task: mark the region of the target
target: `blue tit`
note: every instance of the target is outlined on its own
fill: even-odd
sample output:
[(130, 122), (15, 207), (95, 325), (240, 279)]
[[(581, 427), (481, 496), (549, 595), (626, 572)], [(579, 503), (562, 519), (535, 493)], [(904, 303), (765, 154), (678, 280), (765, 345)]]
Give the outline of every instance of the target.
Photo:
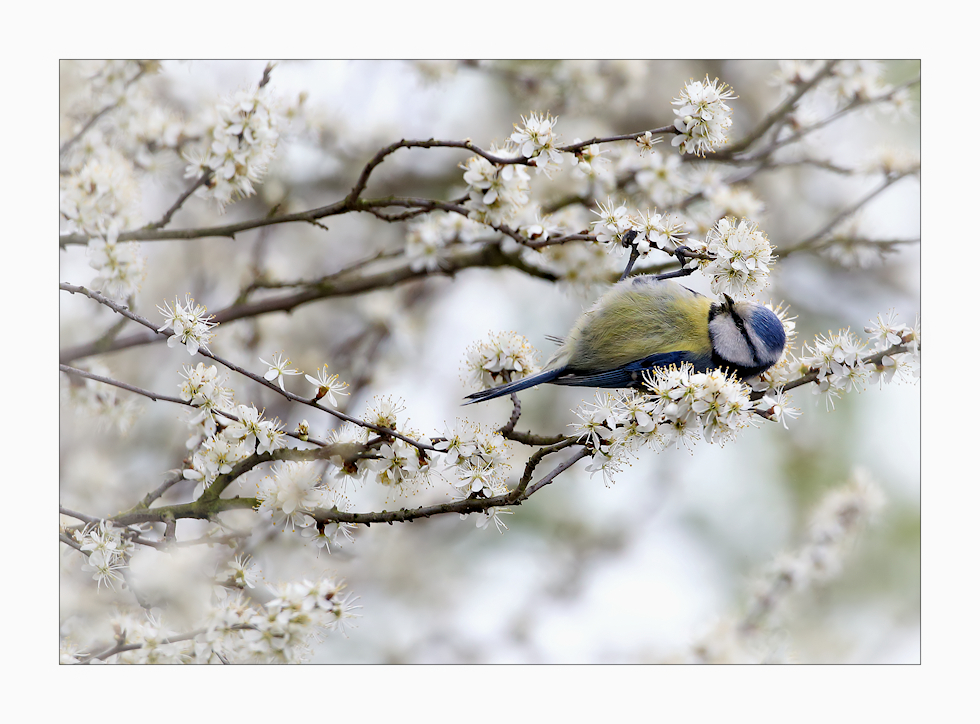
[(744, 379), (762, 373), (780, 360), (786, 341), (784, 329), (778, 317), (766, 307), (755, 303), (734, 301), (726, 294), (723, 302), (713, 302), (707, 297), (680, 285), (654, 276), (636, 276), (619, 282), (579, 318), (559, 348), (539, 373), (523, 379), (469, 395), (467, 404), (492, 399), (544, 383), (574, 386), (609, 388), (638, 387), (642, 385), (642, 372), (656, 368), (689, 363), (699, 372), (714, 368), (726, 369)]

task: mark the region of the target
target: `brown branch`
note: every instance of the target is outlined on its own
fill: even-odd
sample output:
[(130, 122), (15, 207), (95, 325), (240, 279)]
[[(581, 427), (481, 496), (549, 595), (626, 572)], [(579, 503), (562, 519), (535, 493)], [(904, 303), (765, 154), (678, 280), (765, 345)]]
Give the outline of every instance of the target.
[[(794, 380), (790, 381), (771, 390), (757, 391), (752, 392), (749, 397), (750, 401), (755, 401), (760, 399), (770, 392), (787, 391), (817, 381), (819, 374), (819, 370), (812, 370), (806, 374)], [(910, 352), (911, 337), (907, 334), (902, 342), (887, 349), (861, 359), (861, 362), (867, 365), (880, 366), (884, 357)]]
[[(519, 399), (517, 393), (511, 393), (510, 397), (513, 405), (513, 410), (510, 418), (506, 424), (497, 431), (505, 437), (512, 433), (521, 414), (521, 404)], [(509, 383), (509, 374), (507, 380)]]
[(816, 85), (830, 74), (838, 61), (830, 60), (809, 81), (799, 84), (794, 93), (769, 114), (745, 137), (711, 157), (711, 160), (722, 160), (733, 156), (746, 149), (758, 140), (776, 124), (786, 117), (793, 110), (800, 99)]
[(563, 435), (546, 436), (533, 434), (529, 432), (518, 432), (514, 431), (504, 432), (501, 429), (501, 433), (506, 438), (530, 446), (535, 446), (552, 445), (563, 442), (569, 438)]
[(59, 506), (59, 513), (82, 521), (86, 523), (98, 523), (103, 519), (78, 512), (66, 508), (62, 506)]
[[(63, 364), (59, 364), (59, 370), (68, 374), (86, 378), (135, 393), (146, 397), (154, 401), (164, 401), (192, 408), (198, 410), (203, 409), (191, 402), (175, 397), (164, 395), (147, 390)], [(303, 440), (297, 434), (285, 431), (286, 435), (321, 447), (327, 443), (310, 438)], [(241, 420), (234, 414), (219, 410), (214, 410), (215, 414), (236, 422)]]
[[(317, 400), (311, 400), (281, 389), (278, 385), (227, 360), (213, 353), (201, 348), (198, 353), (270, 389), (291, 401), (306, 405), (327, 413), (344, 421), (353, 423), (387, 436), (400, 439), (420, 449), (439, 452), (432, 447), (416, 441), (393, 430), (377, 426), (328, 407), (320, 405)], [(84, 287), (61, 283), (60, 288), (71, 293), (80, 293), (153, 330), (157, 336), (169, 336), (166, 332), (158, 331), (151, 322), (140, 316), (133, 313), (124, 306), (110, 300), (99, 293), (89, 290)]]
[[(411, 262), (406, 257), (399, 266), (370, 273), (353, 275), (343, 271), (313, 282), (306, 289), (286, 295), (270, 298), (255, 302), (236, 303), (214, 313), (214, 321), (224, 323), (274, 312), (289, 312), (298, 307), (322, 299), (355, 295), (378, 289), (389, 288), (408, 281), (434, 276), (453, 276), (461, 270), (472, 268), (513, 268), (532, 276), (554, 282), (559, 278), (553, 273), (526, 263), (520, 253), (504, 253), (496, 242), (482, 245), (460, 246), (455, 254), (442, 260), (440, 268), (433, 270), (411, 268)], [(167, 337), (151, 325), (146, 325), (153, 331), (118, 337), (108, 345), (88, 343), (65, 349), (60, 352), (60, 361), (66, 363), (94, 355), (162, 341)], [(125, 316), (133, 318), (126, 307), (107, 305)], [(61, 289), (72, 292), (80, 291), (83, 287), (62, 284)], [(355, 267), (364, 266), (360, 261)]]
[[(393, 198), (366, 200), (360, 199), (372, 171), (389, 155), (400, 148), (419, 148), (448, 147), (461, 148), (477, 154), (498, 165), (533, 165), (533, 158), (520, 157), (506, 158), (496, 156), (474, 145), (470, 140), (458, 141), (443, 141), (437, 140), (415, 141), (403, 139), (378, 151), (364, 167), (349, 194), (340, 202), (302, 212), (270, 218), (258, 219), (216, 227), (169, 230), (159, 228), (164, 222), (119, 234), (118, 241), (154, 241), (222, 237), (234, 238), (237, 233), (274, 224), (296, 222), (313, 222), (320, 218), (357, 211), (373, 212), (378, 208), (389, 206), (407, 206), (414, 209), (434, 210), (439, 209), (468, 215), (468, 209), (455, 203), (426, 199), (403, 199)], [(574, 152), (590, 144), (635, 139), (648, 131), (638, 133), (594, 139), (557, 148), (560, 152)], [(60, 247), (86, 244), (89, 238), (82, 234), (69, 234), (59, 237)], [(504, 226), (492, 226), (497, 230), (510, 236), (520, 243), (525, 241), (517, 232)], [(649, 132), (654, 133), (674, 132), (672, 125)]]
[(779, 141), (774, 141), (771, 145), (755, 154), (741, 160), (751, 163), (770, 156), (778, 149), (795, 142), (807, 135), (862, 107), (888, 101), (899, 92), (920, 82), (920, 77), (916, 77), (894, 88), (884, 95), (873, 98), (856, 98), (843, 108), (824, 119), (804, 128), (789, 136)]
[[(451, 513), (466, 514), (476, 512), (484, 512), (490, 508), (513, 505), (519, 505), (533, 493), (526, 490), (534, 470), (543, 458), (547, 455), (578, 443), (572, 438), (556, 445), (536, 451), (526, 465), (524, 474), (517, 487), (506, 493), (488, 498), (476, 498), (472, 497), (448, 503), (409, 509), (363, 513), (340, 511), (335, 508), (330, 510), (316, 509), (311, 514), (321, 525), (332, 522), (343, 522), (368, 526), (377, 523), (407, 522), (429, 517)], [(568, 461), (559, 465), (534, 486), (534, 491), (549, 483), (560, 473), (583, 456), (576, 454)]]
[(165, 213), (161, 219), (157, 222), (146, 225), (142, 229), (150, 231), (163, 228), (169, 223), (172, 217), (188, 198), (200, 187), (208, 183), (213, 175), (213, 171), (209, 170), (199, 177), (196, 182), (185, 191)]
[(782, 256), (810, 248), (816, 245), (823, 240), (824, 236), (845, 219), (852, 215), (897, 181), (916, 172), (918, 169), (904, 173), (888, 175), (878, 187), (850, 206), (842, 210), (817, 231), (812, 234), (802, 241), (780, 253)]
[[(480, 156), (497, 165), (532, 165), (533, 157), (499, 157), (474, 145), (471, 140), (456, 141), (431, 139), (425, 140), (409, 140), (403, 139), (379, 150), (365, 166), (347, 198), (348, 202), (352, 204), (357, 201), (364, 190), (371, 173), (390, 155), (401, 148), (425, 148), (444, 147), (464, 149)], [(649, 131), (602, 138), (596, 137), (587, 141), (556, 147), (557, 151), (572, 153), (593, 144), (606, 143), (627, 140), (633, 140), (644, 135)], [(650, 133), (661, 133), (676, 132), (671, 124), (662, 128), (652, 129)]]
[(559, 465), (548, 474), (528, 489), (525, 496), (529, 497), (545, 486), (549, 484), (561, 473), (585, 457), (589, 456), (590, 452), (587, 448), (582, 448), (574, 453), (569, 459)]
[(184, 480), (182, 471), (179, 471), (164, 481), (160, 486), (149, 493), (141, 500), (138, 506), (148, 509), (150, 505), (158, 499), (168, 490), (174, 485)]

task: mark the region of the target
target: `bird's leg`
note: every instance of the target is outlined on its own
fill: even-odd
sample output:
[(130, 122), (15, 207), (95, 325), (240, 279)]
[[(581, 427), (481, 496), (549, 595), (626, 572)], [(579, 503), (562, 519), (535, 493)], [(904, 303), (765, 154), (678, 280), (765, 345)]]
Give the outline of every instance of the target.
[(658, 280), (662, 280), (687, 276), (693, 273), (694, 268), (685, 268), (685, 262), (686, 256), (685, 252), (689, 251), (688, 247), (684, 246), (678, 246), (674, 253), (682, 267), (679, 270), (658, 275), (654, 278)]
[(632, 269), (635, 263), (639, 256), (639, 253), (636, 247), (632, 247), (630, 258), (624, 271), (621, 276), (619, 281), (621, 281), (627, 277)]
[(639, 233), (634, 230), (629, 230), (622, 236), (622, 245), (631, 247), (631, 252), (630, 257), (626, 267), (619, 280), (620, 281), (624, 280), (629, 274), (639, 256), (639, 252), (636, 246), (632, 244), (633, 241)]

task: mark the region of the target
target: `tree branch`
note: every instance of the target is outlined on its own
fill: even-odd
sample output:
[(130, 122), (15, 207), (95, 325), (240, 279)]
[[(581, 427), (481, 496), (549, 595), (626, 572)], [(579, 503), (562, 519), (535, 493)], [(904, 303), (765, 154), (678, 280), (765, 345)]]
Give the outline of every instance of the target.
[(791, 112), (802, 97), (821, 81), (829, 75), (838, 61), (830, 60), (810, 80), (799, 84), (793, 94), (775, 109), (745, 137), (711, 157), (711, 160), (722, 160), (733, 156), (746, 149), (762, 137), (777, 123), (787, 116)]
[[(214, 313), (214, 321), (222, 324), (273, 312), (289, 312), (302, 305), (323, 299), (355, 295), (378, 289), (390, 288), (399, 284), (432, 276), (454, 276), (457, 272), (471, 268), (513, 268), (526, 274), (554, 282), (559, 278), (553, 273), (536, 267), (524, 261), (520, 253), (504, 253), (498, 243), (459, 246), (452, 255), (442, 260), (440, 268), (433, 270), (412, 268), (411, 261), (403, 257), (400, 264), (391, 268), (354, 275), (346, 269), (312, 282), (304, 290), (255, 302), (236, 303)], [(152, 333), (139, 333), (118, 337), (109, 344), (86, 343), (62, 350), (59, 361), (66, 363), (94, 355), (162, 341), (168, 336), (157, 332), (153, 325), (144, 325), (152, 329)], [(61, 289), (75, 293), (85, 287), (62, 284)], [(131, 315), (107, 305), (133, 320)], [(358, 262), (354, 268), (360, 270), (364, 262)]]
[[(341, 420), (352, 423), (390, 437), (400, 439), (420, 449), (438, 452), (435, 448), (416, 441), (393, 430), (377, 426), (328, 407), (320, 405), (318, 401), (305, 398), (286, 391), (264, 377), (251, 372), (215, 354), (200, 348), (198, 353), (270, 389), (287, 399), (327, 413)], [(102, 294), (88, 290), (84, 287), (61, 283), (60, 288), (71, 293), (80, 293), (147, 327), (155, 332), (157, 336), (168, 336), (166, 332), (158, 331), (151, 322), (142, 317), (131, 312), (123, 306), (106, 298)]]

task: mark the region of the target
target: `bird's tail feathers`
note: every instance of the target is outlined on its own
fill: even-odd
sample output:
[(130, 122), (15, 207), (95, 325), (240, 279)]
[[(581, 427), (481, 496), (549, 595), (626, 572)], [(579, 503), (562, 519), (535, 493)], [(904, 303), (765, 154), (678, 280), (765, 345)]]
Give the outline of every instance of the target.
[(553, 381), (564, 371), (564, 367), (554, 369), (548, 369), (531, 376), (490, 389), (479, 391), (467, 396), (464, 405), (476, 403), (517, 392), (540, 384)]

